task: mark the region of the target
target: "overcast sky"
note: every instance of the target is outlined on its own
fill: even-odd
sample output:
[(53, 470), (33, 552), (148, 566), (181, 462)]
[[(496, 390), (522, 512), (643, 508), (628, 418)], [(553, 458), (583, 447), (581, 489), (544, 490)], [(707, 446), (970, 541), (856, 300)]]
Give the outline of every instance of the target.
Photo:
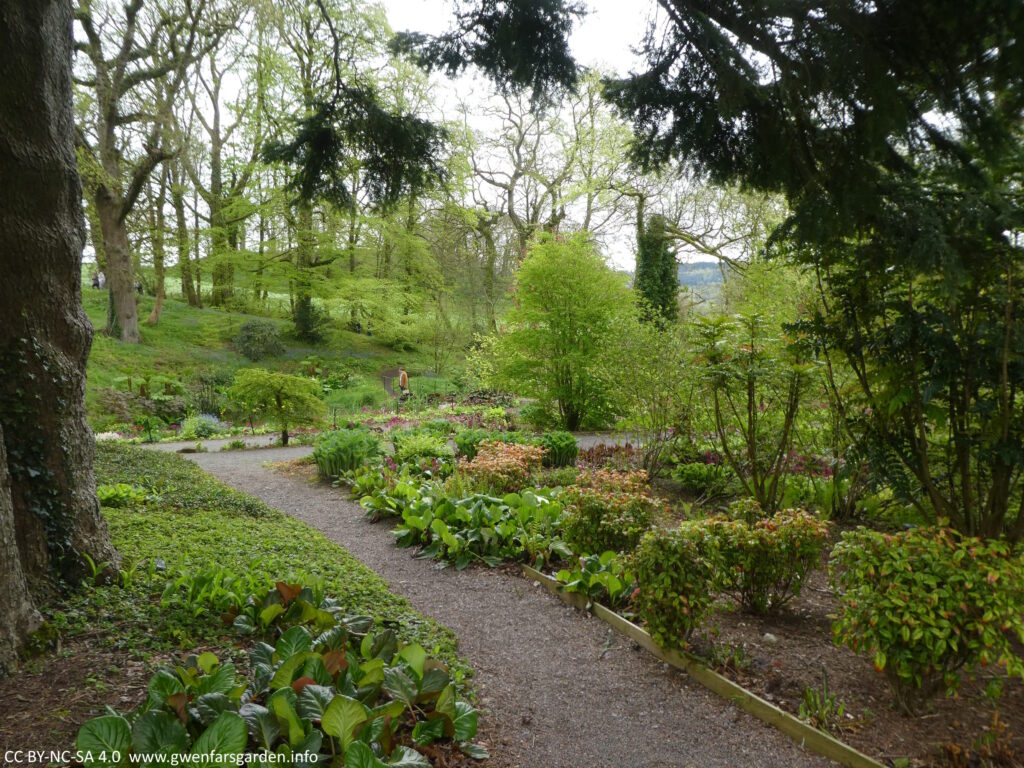
[[(575, 25), (570, 41), (573, 54), (580, 64), (599, 69), (602, 73), (626, 75), (631, 69), (641, 69), (643, 61), (631, 51), (642, 41), (656, 4), (647, 0), (585, 0), (590, 12)], [(449, 30), (453, 17), (452, 0), (381, 0), (387, 12), (389, 23), (394, 31), (414, 31), (437, 35)], [(455, 84), (437, 73), (430, 78), (435, 85), (434, 102), (441, 116), (454, 117), (456, 105), (461, 102), (471, 104), (494, 92), (491, 84), (482, 77), (467, 71)], [(632, 231), (605, 236), (605, 254), (618, 269), (633, 269), (634, 261)], [(476, 119), (470, 114), (470, 125), (478, 131), (493, 130), (495, 126), (488, 124), (481, 116)]]

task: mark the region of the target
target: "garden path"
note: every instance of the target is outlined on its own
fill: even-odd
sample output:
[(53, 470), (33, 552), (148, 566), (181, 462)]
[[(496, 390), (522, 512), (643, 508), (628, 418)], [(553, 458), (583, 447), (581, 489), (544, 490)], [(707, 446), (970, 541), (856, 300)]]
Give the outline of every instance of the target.
[(459, 639), (459, 651), (476, 670), (475, 685), (486, 724), (484, 736), (493, 755), (489, 765), (506, 768), (627, 768), (823, 766), (827, 762), (803, 751), (788, 738), (717, 698), (676, 670), (668, 668), (599, 621), (566, 606), (543, 589), (507, 570), (438, 569), (434, 563), (414, 558), (410, 551), (396, 548), (387, 524), (371, 524), (345, 491), (267, 468), (263, 463), (298, 458), (312, 450), (307, 447), (189, 454), (188, 458), (227, 483), (315, 527), (378, 573), (419, 611), (454, 630)]

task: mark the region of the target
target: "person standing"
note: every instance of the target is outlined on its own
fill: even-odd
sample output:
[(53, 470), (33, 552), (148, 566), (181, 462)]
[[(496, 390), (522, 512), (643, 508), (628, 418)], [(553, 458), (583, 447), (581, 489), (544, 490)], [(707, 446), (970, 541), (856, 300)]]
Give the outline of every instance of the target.
[(402, 399), (406, 398), (410, 395), (409, 388), (409, 378), (404, 366), (400, 364), (398, 371), (397, 379)]

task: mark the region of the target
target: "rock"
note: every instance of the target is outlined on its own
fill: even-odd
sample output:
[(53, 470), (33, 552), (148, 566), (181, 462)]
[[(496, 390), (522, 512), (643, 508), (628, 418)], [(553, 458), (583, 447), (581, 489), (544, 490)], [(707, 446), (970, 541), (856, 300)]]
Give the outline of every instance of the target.
[(775, 635), (766, 632), (763, 636), (763, 641), (770, 645), (775, 645), (778, 643), (778, 639)]

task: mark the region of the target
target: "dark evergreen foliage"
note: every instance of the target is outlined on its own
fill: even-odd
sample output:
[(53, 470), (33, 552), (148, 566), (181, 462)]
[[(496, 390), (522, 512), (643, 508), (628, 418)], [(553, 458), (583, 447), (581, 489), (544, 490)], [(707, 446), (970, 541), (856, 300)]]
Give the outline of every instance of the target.
[(405, 31), (395, 36), (392, 46), (395, 52), (411, 54), (418, 63), (428, 69), (440, 69), (454, 76), (471, 65), (480, 69), (503, 90), (529, 90), (536, 100), (575, 85), (578, 69), (569, 49), (568, 37), (575, 19), (583, 15), (585, 7), (582, 3), (563, 0), (481, 0), (474, 3), (461, 3), (456, 11), (457, 28), (441, 36), (433, 37)]
[(638, 248), (634, 286), (644, 300), (644, 313), (648, 319), (660, 318), (665, 321), (674, 321), (678, 316), (678, 275), (675, 254), (666, 236), (664, 216), (654, 213), (648, 219), (641, 232), (638, 233)]

